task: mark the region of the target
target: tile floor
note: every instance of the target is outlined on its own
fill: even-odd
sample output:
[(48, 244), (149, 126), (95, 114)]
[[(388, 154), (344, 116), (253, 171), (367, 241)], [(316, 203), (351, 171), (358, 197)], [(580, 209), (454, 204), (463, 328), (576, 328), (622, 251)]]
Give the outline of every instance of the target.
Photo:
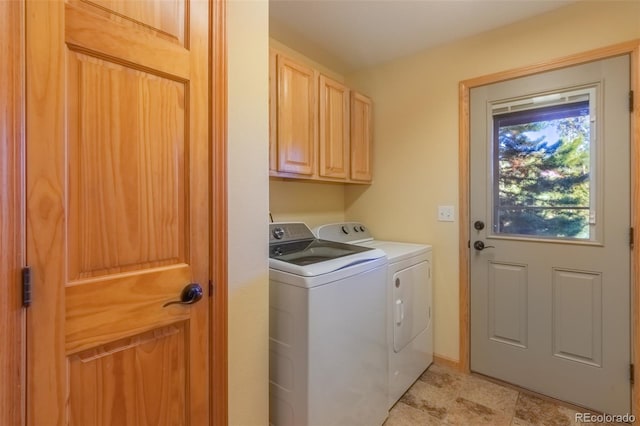
[(575, 421), (576, 410), (515, 389), (497, 384), (475, 375), (466, 375), (447, 367), (433, 364), (405, 394), (392, 409), (387, 420), (383, 426), (428, 426), (432, 425), (489, 426), (530, 426), (534, 425), (555, 426), (566, 426), (583, 424)]

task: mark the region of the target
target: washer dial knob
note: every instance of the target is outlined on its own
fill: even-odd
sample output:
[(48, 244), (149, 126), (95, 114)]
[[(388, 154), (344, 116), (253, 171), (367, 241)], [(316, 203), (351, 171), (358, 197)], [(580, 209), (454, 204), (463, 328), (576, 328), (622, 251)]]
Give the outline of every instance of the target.
[(284, 229), (280, 227), (278, 227), (273, 229), (272, 234), (274, 238), (279, 240), (283, 238), (285, 233)]

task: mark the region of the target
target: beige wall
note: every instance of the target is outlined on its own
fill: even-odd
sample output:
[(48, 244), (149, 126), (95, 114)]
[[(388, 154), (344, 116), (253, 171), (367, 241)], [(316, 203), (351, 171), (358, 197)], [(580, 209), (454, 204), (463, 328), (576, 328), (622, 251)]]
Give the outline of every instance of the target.
[(268, 422), (268, 190), (268, 77), (268, 0), (230, 0), (228, 4), (227, 24), (228, 52), (228, 152), (229, 280), (228, 284), (229, 334), (229, 425), (234, 426), (265, 426)]
[(458, 207), (458, 83), (462, 80), (532, 64), (629, 40), (640, 38), (640, 1), (614, 2), (610, 1), (592, 2), (583, 1), (544, 15), (452, 44), (431, 50), (345, 77), (348, 84), (370, 95), (374, 101), (374, 163), (375, 183), (369, 188), (347, 187), (345, 194), (345, 217), (362, 220), (374, 229), (377, 237), (430, 243), (434, 245), (435, 329), (435, 353), (453, 360), (459, 359), (458, 310), (458, 222), (437, 222), (437, 205), (452, 205)]
[[(286, 52), (293, 52), (294, 55), (302, 55), (298, 52), (304, 52), (305, 59), (313, 58), (313, 61), (321, 67), (319, 69), (325, 68), (331, 72), (339, 74), (344, 72), (348, 67), (344, 62), (331, 53), (322, 48), (316, 43), (311, 41), (304, 36), (288, 27), (287, 25), (271, 18), (269, 24), (269, 29), (271, 40), (271, 46), (275, 48), (281, 48)], [(281, 39), (284, 43), (280, 42)], [(339, 81), (342, 81), (340, 77)]]
[(275, 222), (300, 221), (304, 222), (311, 228), (327, 223), (345, 221), (344, 186), (340, 184), (273, 179), (270, 182), (270, 211)]

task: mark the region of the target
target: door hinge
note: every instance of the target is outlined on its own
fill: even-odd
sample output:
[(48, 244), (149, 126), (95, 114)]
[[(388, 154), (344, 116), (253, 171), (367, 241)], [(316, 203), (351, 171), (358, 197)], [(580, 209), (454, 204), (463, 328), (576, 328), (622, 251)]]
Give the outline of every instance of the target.
[(630, 383), (633, 384), (634, 384), (634, 364), (630, 364)]
[(212, 280), (209, 280), (208, 284), (209, 296), (210, 297), (214, 296), (213, 295), (214, 290), (214, 286)]
[(632, 112), (634, 111), (634, 91), (632, 90), (630, 90), (629, 95), (629, 111)]
[(32, 288), (31, 277), (31, 270), (30, 266), (25, 266), (22, 270), (22, 299), (23, 307), (29, 307), (31, 303), (32, 299), (31, 288)]
[(630, 234), (629, 238), (630, 244), (630, 248), (633, 249), (634, 247), (634, 229), (632, 226), (630, 229)]

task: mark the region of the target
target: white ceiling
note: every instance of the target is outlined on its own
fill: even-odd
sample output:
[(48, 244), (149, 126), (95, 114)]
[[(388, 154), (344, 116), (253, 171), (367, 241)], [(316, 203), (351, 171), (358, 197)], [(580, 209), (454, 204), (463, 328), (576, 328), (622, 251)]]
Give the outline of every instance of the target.
[(286, 34), (284, 43), (294, 41), (294, 49), (303, 42), (312, 45), (332, 56), (343, 65), (343, 71), (361, 69), (404, 56), (432, 47), (513, 23), (566, 5), (576, 0), (270, 0), (270, 33), (277, 40), (281, 34)]

